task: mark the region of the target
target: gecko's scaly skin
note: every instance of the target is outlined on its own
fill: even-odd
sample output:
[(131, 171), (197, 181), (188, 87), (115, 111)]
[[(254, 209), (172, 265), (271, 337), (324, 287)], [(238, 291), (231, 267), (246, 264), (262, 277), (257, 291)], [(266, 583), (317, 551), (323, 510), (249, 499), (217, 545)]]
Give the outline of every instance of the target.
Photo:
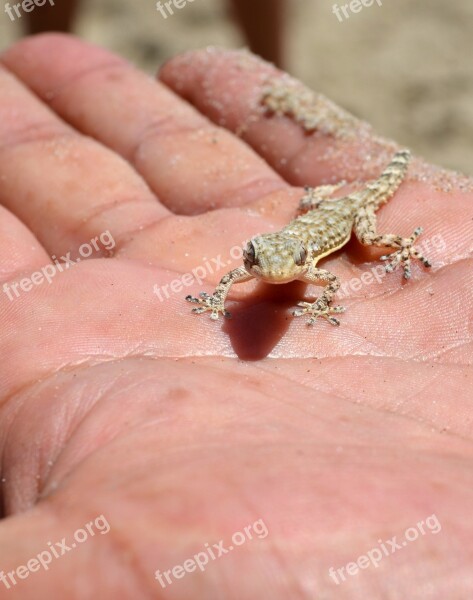
[(396, 153), (392, 161), (378, 179), (367, 184), (364, 189), (335, 200), (327, 198), (346, 182), (333, 186), (323, 186), (316, 188), (306, 188), (306, 194), (301, 201), (301, 209), (309, 211), (291, 222), (279, 232), (256, 236), (247, 245), (243, 255), (245, 265), (230, 272), (223, 277), (212, 296), (202, 292), (199, 299), (188, 295), (186, 300), (199, 305), (192, 310), (197, 313), (211, 311), (211, 318), (217, 319), (219, 314), (230, 316), (223, 306), (232, 284), (256, 278), (268, 283), (279, 284), (300, 280), (313, 284), (327, 283), (322, 294), (314, 303), (300, 302), (293, 314), (297, 316), (309, 315), (308, 325), (312, 325), (318, 317), (323, 317), (336, 326), (340, 322), (331, 314), (343, 312), (344, 308), (340, 306), (331, 306), (331, 302), (340, 286), (339, 279), (331, 273), (316, 266), (319, 260), (344, 246), (350, 238), (353, 229), (359, 241), (365, 245), (382, 246), (395, 249), (390, 255), (380, 259), (389, 261), (385, 270), (392, 271), (399, 265), (403, 265), (405, 278), (411, 278), (410, 262), (412, 257), (417, 258), (427, 267), (432, 266), (413, 245), (422, 230), (418, 227), (411, 236), (406, 238), (390, 234), (378, 234), (376, 230), (376, 210), (392, 197), (406, 176), (410, 157), (408, 149)]

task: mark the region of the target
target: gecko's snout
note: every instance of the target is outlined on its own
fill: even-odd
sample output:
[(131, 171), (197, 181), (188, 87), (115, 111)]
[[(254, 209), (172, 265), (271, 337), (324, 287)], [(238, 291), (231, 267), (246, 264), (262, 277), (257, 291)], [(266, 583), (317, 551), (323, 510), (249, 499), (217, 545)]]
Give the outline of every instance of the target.
[(293, 237), (276, 234), (255, 237), (249, 242), (243, 252), (243, 259), (246, 270), (256, 277), (271, 283), (285, 283), (298, 278), (304, 270), (307, 259), (307, 250), (301, 241)]

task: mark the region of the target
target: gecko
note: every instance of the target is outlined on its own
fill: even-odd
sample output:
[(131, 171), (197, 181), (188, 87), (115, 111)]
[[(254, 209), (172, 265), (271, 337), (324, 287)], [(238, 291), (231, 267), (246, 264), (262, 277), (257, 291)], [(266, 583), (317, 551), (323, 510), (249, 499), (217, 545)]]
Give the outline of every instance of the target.
[(202, 292), (199, 298), (187, 296), (185, 300), (198, 305), (192, 309), (196, 313), (211, 312), (211, 319), (218, 319), (220, 313), (227, 318), (231, 316), (225, 308), (225, 301), (232, 285), (255, 278), (270, 284), (282, 284), (297, 280), (312, 284), (326, 283), (322, 293), (314, 302), (300, 301), (292, 315), (297, 317), (305, 315), (309, 316), (308, 325), (313, 325), (318, 317), (324, 318), (337, 327), (341, 322), (332, 315), (346, 311), (343, 306), (332, 306), (332, 301), (340, 286), (340, 279), (329, 271), (318, 267), (317, 263), (323, 258), (343, 247), (350, 239), (353, 231), (363, 245), (393, 248), (392, 254), (382, 256), (380, 260), (387, 261), (386, 271), (391, 272), (402, 264), (406, 280), (411, 277), (411, 259), (416, 258), (426, 267), (432, 267), (430, 263), (413, 244), (422, 232), (422, 227), (417, 227), (410, 237), (378, 233), (376, 225), (376, 211), (394, 195), (406, 176), (411, 155), (409, 149), (396, 152), (390, 163), (377, 180), (368, 182), (363, 189), (334, 200), (329, 197), (347, 183), (343, 181), (337, 184), (305, 188), (305, 193), (300, 202), (300, 209), (307, 212), (299, 216), (278, 232), (254, 236), (247, 244), (243, 252), (243, 265), (226, 274), (220, 281), (212, 295)]

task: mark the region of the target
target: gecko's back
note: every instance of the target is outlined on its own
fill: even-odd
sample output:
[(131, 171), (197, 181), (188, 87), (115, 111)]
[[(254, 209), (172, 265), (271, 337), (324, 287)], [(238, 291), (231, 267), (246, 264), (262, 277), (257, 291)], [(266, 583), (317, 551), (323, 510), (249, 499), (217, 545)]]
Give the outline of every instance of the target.
[(317, 208), (297, 218), (287, 225), (282, 231), (301, 240), (311, 255), (311, 259), (320, 258), (343, 246), (349, 240), (353, 226), (355, 213), (353, 200), (348, 196), (341, 199), (321, 202)]

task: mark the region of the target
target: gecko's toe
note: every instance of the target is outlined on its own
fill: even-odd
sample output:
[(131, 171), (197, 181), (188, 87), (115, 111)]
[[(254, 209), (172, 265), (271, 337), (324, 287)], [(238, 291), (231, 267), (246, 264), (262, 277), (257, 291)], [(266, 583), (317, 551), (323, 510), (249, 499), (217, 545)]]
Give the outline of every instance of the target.
[(334, 317), (327, 317), (327, 320), (333, 325), (338, 327), (339, 325), (340, 327), (340, 321)]

